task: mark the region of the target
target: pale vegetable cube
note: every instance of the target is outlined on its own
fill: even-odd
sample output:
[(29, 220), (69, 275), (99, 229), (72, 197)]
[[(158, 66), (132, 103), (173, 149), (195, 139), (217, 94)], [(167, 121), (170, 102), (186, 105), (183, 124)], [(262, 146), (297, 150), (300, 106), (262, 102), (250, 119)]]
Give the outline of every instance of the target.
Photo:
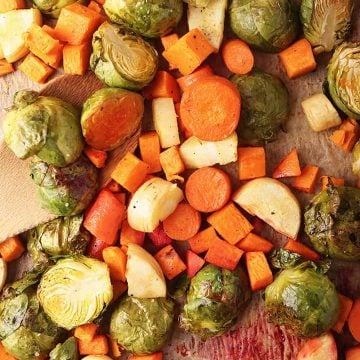
[(337, 126), (341, 124), (341, 119), (337, 111), (330, 101), (323, 93), (319, 93), (312, 96), (308, 98), (301, 103), (302, 107), (307, 119), (310, 126), (314, 131), (318, 132)]
[(152, 109), (154, 126), (160, 140), (160, 144), (162, 148), (168, 148), (172, 146), (180, 144), (179, 132), (178, 128), (177, 117), (175, 110), (174, 104), (172, 98), (155, 98), (152, 103)]

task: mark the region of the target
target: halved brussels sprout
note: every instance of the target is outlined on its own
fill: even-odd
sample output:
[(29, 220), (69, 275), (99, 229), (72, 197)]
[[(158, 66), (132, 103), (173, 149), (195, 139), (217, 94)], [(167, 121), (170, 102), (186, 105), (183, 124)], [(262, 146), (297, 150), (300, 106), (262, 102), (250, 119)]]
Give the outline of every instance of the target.
[(69, 337), (64, 343), (60, 344), (59, 344), (50, 352), (49, 356), (49, 360), (79, 360), (77, 342), (75, 338), (76, 337)]
[(148, 43), (139, 36), (118, 25), (105, 22), (98, 29), (94, 34), (92, 42), (93, 50), (90, 60), (90, 66), (98, 78), (110, 87), (120, 87), (128, 89), (136, 90), (140, 89), (149, 84), (156, 74), (158, 63), (158, 56), (156, 50)]
[(241, 120), (239, 124), (238, 131), (239, 137), (253, 144), (274, 141), (288, 118), (290, 110), (288, 92), (284, 84), (276, 76), (257, 70), (253, 70), (250, 74), (244, 75), (233, 75), (230, 79), (238, 89), (242, 99)]
[(350, 117), (356, 119), (360, 120), (360, 43), (342, 43), (335, 51), (329, 63), (328, 68), (327, 76), (328, 90), (333, 100), (340, 110), (342, 111)]
[(354, 0), (302, 0), (301, 4), (300, 17), (303, 27), (305, 37), (307, 38), (314, 48), (314, 52), (317, 54), (324, 52), (329, 52), (342, 43), (350, 31), (351, 25), (351, 17), (354, 5)]
[(268, 286), (265, 291), (265, 307), (269, 321), (278, 325), (283, 325), (290, 331), (297, 336), (308, 337), (313, 337), (318, 336), (332, 328), (337, 320), (339, 312), (339, 298), (336, 289), (334, 285), (317, 265), (311, 262), (304, 262), (294, 267), (283, 270), (278, 274), (273, 283)]
[(360, 177), (360, 141), (357, 141), (352, 151), (352, 170), (355, 175), (359, 177)]
[(97, 191), (97, 179), (98, 175), (97, 170), (87, 158), (81, 156), (76, 162), (62, 168), (58, 168), (41, 161), (33, 162), (30, 167), (31, 176), (38, 187), (42, 207), (53, 214), (63, 216), (76, 215), (83, 211), (89, 205)]
[(72, 258), (68, 258), (60, 260), (53, 266), (48, 269), (41, 278), (37, 293), (38, 298), (46, 314), (57, 324), (65, 329), (70, 330), (77, 326), (91, 322), (101, 315), (106, 309), (113, 297), (113, 291), (108, 267), (105, 263), (97, 260), (80, 255)]
[(187, 331), (198, 335), (204, 339), (223, 334), (234, 324), (241, 311), (250, 299), (250, 292), (247, 278), (241, 268), (238, 268), (233, 271), (226, 270), (210, 264), (199, 271), (191, 280), (187, 298), (187, 302), (180, 316), (180, 327)]
[(106, 13), (112, 22), (123, 25), (139, 34), (143, 36), (152, 38), (157, 37), (164, 36), (177, 26), (181, 19), (183, 11), (183, 0), (106, 0), (104, 7)]
[(76, 2), (81, 3), (86, 3), (86, 0), (33, 0), (34, 6), (37, 8), (44, 14), (54, 18), (58, 18), (60, 13), (61, 9), (67, 6)]
[(289, 46), (296, 38), (298, 31), (298, 25), (297, 14), (289, 0), (232, 0), (229, 7), (230, 21), (231, 28), (236, 35), (250, 45), (266, 52), (278, 52)]
[(315, 249), (320, 253), (326, 256), (340, 260), (351, 261), (360, 260), (360, 189), (346, 186), (338, 187), (328, 184), (327, 188), (314, 197), (304, 213), (305, 231), (309, 237)]
[(147, 354), (159, 351), (165, 344), (169, 337), (174, 318), (174, 303), (170, 300), (166, 298), (155, 298), (143, 299), (126, 296), (120, 302), (112, 315), (110, 325), (110, 335), (125, 349), (136, 354)]
[(55, 166), (62, 167), (72, 163), (77, 160), (81, 153), (83, 148), (83, 141), (80, 124), (80, 117), (78, 111), (71, 105), (58, 98), (52, 97), (40, 96), (37, 92), (26, 90), (18, 91), (14, 96), (14, 105), (6, 114), (3, 124), (5, 141), (15, 155), (21, 159), (25, 159), (35, 155), (45, 162)]

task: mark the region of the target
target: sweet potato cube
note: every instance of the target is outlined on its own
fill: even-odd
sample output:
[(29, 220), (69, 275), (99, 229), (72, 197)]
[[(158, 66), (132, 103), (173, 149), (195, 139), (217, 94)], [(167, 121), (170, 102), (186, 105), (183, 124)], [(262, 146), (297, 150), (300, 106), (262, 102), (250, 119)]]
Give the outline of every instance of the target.
[(19, 66), (18, 69), (28, 76), (34, 81), (40, 83), (45, 83), (48, 77), (53, 73), (54, 69), (49, 66), (37, 57), (31, 53), (30, 53)]

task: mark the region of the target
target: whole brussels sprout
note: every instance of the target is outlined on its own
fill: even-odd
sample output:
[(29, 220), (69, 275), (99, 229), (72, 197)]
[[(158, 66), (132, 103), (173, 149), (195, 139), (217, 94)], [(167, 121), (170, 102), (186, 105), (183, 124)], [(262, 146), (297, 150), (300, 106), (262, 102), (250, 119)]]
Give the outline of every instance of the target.
[(360, 260), (360, 189), (346, 186), (336, 187), (329, 184), (327, 188), (314, 197), (311, 202), (307, 207), (304, 214), (305, 230), (311, 241), (315, 249), (320, 253), (335, 259), (349, 261)]
[(181, 21), (183, 10), (183, 4), (182, 0), (106, 0), (104, 7), (106, 13), (112, 22), (123, 25), (141, 35), (145, 37), (153, 38), (163, 36), (170, 32)]
[(229, 330), (250, 298), (250, 292), (247, 278), (241, 268), (238, 268), (233, 271), (226, 270), (210, 264), (201, 269), (192, 279), (187, 297), (187, 302), (180, 316), (180, 327), (187, 331), (198, 335), (204, 339), (214, 336), (220, 335)]
[(288, 92), (284, 84), (276, 76), (257, 70), (255, 70), (246, 75), (233, 75), (230, 79), (238, 89), (241, 95), (242, 101), (241, 120), (239, 124), (238, 131), (239, 137), (251, 143), (255, 143), (271, 142), (275, 140), (278, 133), (288, 118), (290, 110)]
[(3, 124), (5, 141), (12, 151), (21, 159), (25, 159), (31, 156), (35, 155), (47, 163), (59, 167), (64, 167), (78, 159), (83, 149), (83, 141), (80, 124), (80, 117), (78, 111), (71, 105), (58, 98), (52, 97), (40, 96), (37, 92), (26, 90), (18, 91), (14, 96), (14, 105), (6, 114)]
[(351, 28), (351, 18), (354, 5), (354, 0), (302, 0), (301, 4), (300, 17), (303, 27), (305, 37), (307, 38), (314, 48), (314, 52), (317, 54), (324, 52), (330, 52), (337, 46), (341, 44), (349, 33)]
[(41, 278), (37, 293), (38, 298), (46, 314), (57, 324), (65, 329), (70, 330), (77, 326), (91, 322), (100, 316), (106, 309), (113, 297), (113, 291), (108, 267), (105, 263), (95, 259), (80, 255), (79, 256), (67, 258), (59, 260), (56, 264), (48, 269)]
[(334, 285), (317, 265), (311, 262), (304, 262), (294, 267), (282, 270), (276, 277), (273, 283), (268, 286), (265, 291), (265, 307), (269, 321), (278, 325), (283, 325), (295, 335), (305, 337), (316, 337), (332, 328), (337, 320), (339, 312), (339, 298), (336, 289)]
[(349, 116), (355, 119), (360, 119), (360, 43), (342, 43), (335, 51), (329, 63), (328, 67), (327, 78), (328, 90), (333, 100), (340, 110)]
[(86, 0), (33, 0), (34, 6), (37, 8), (44, 14), (54, 18), (58, 18), (60, 13), (61, 9), (67, 6), (76, 2), (81, 3), (81, 4), (86, 3)]
[(118, 25), (105, 22), (98, 29), (94, 34), (92, 42), (93, 50), (90, 60), (90, 67), (99, 79), (107, 85), (111, 87), (120, 87), (134, 90), (138, 90), (149, 84), (156, 74), (158, 63), (158, 55), (155, 49), (147, 42), (137, 35)]
[(169, 337), (174, 318), (174, 303), (170, 300), (166, 298), (139, 298), (126, 296), (121, 301), (116, 308), (112, 315), (110, 323), (110, 335), (125, 349), (135, 354), (147, 354), (159, 351), (165, 344)]
[(76, 337), (69, 337), (64, 343), (60, 344), (59, 344), (50, 352), (49, 356), (49, 360), (79, 360), (77, 342), (75, 338)]
[(359, 177), (360, 177), (360, 141), (357, 141), (352, 151), (352, 158), (353, 156), (352, 165), (352, 170), (355, 175)]
[(89, 205), (97, 191), (97, 180), (98, 174), (96, 169), (87, 158), (81, 156), (76, 162), (65, 167), (59, 168), (40, 161), (32, 163), (30, 167), (32, 178), (38, 187), (39, 194), (41, 202), (43, 208), (56, 215), (65, 216), (75, 215), (81, 213)]
[(289, 46), (296, 38), (298, 31), (298, 24), (297, 15), (290, 1), (288, 0), (232, 0), (229, 7), (230, 21), (230, 25), (233, 32), (240, 38), (250, 45), (266, 52), (279, 52)]

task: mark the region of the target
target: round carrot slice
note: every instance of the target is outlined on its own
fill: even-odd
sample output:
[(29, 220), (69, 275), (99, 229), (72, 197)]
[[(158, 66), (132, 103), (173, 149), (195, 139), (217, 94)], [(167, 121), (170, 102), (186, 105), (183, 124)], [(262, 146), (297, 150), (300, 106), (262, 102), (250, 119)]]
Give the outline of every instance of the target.
[(200, 78), (185, 91), (181, 100), (180, 111), (181, 118), (184, 125), (193, 135), (205, 141), (219, 141), (225, 139), (235, 131), (239, 123), (241, 102), (240, 96), (235, 86), (227, 79), (217, 76), (209, 76), (204, 78)]
[(254, 65), (254, 57), (252, 52), (249, 46), (243, 41), (239, 39), (231, 39), (225, 43), (222, 49), (222, 54), (223, 60), (227, 68), (233, 73), (242, 75), (247, 74), (251, 71)]
[(180, 203), (172, 214), (164, 220), (163, 224), (163, 228), (166, 234), (171, 238), (175, 240), (185, 240), (189, 239), (195, 235), (199, 230), (201, 223), (201, 217), (199, 212), (186, 203)]
[(231, 186), (230, 177), (223, 171), (214, 167), (204, 167), (193, 172), (188, 179), (185, 189), (186, 198), (190, 205), (195, 209), (202, 212), (211, 212), (216, 211), (224, 207), (229, 200), (231, 195)]

